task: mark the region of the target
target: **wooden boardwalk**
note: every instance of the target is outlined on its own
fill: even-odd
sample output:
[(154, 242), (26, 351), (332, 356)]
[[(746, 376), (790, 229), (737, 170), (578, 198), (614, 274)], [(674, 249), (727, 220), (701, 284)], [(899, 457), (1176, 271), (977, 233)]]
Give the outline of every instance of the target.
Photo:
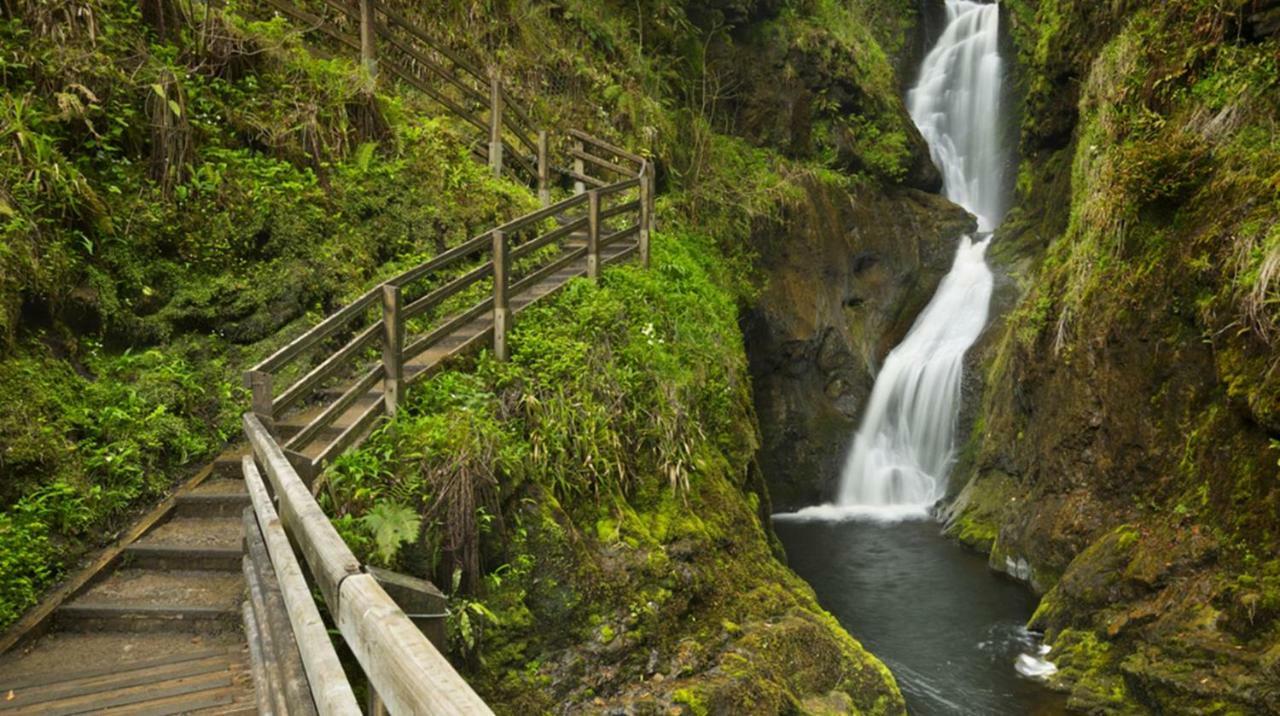
[[(23, 714), (109, 713), (113, 714), (248, 713), (259, 712), (245, 634), (242, 511), (249, 502), (239, 468), (244, 447), (232, 447), (130, 530), (119, 544), (109, 549), (11, 630), (0, 643), (8, 652), (0, 656), (0, 716)], [(494, 314), (489, 310), (465, 322), (403, 366), (407, 383), (434, 374), (453, 357), (482, 347), (493, 336)], [(384, 402), (383, 382), (378, 380), (298, 449), (299, 454), (316, 458), (340, 435), (357, 428), (371, 406)], [(585, 254), (511, 297), (510, 310), (517, 314), (559, 290), (572, 279), (589, 273)], [(358, 382), (350, 379), (341, 389), (318, 391), (316, 400), (301, 405), (276, 423), (281, 440), (298, 434)], [(622, 260), (636, 253), (637, 241), (613, 243), (599, 250), (602, 263)], [(586, 241), (581, 232), (569, 234), (560, 255), (579, 254)]]

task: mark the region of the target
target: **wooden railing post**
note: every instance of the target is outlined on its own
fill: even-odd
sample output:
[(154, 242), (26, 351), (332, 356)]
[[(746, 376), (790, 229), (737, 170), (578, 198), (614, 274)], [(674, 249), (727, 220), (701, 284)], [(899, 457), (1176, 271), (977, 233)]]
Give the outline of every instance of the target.
[(400, 285), (383, 284), (383, 348), (384, 382), (383, 390), (386, 414), (393, 418), (396, 414), (403, 382), (403, 360), (404, 326), (402, 310), (402, 295)]
[(549, 168), (548, 155), (548, 136), (546, 130), (539, 130), (537, 144), (537, 151), (538, 193), (541, 206), (546, 207), (550, 205)]
[(361, 61), (370, 77), (377, 77), (377, 71), (375, 41), (376, 35), (376, 19), (374, 13), (374, 0), (359, 0), (360, 18), (360, 41)]
[(652, 171), (652, 163), (647, 161), (642, 165), (639, 186), (639, 228), (638, 249), (641, 266), (647, 269), (650, 265), (650, 224), (651, 216), (650, 193), (650, 179)]
[[(585, 174), (585, 164), (583, 159), (579, 156), (575, 156), (573, 164), (573, 169), (574, 173), (581, 176)], [(573, 146), (577, 153), (585, 153), (585, 143), (580, 139), (575, 139)], [(575, 180), (575, 194), (582, 194), (585, 190), (585, 184), (579, 180)]]
[(593, 189), (588, 192), (588, 214), (587, 259), (587, 277), (593, 280), (598, 280), (600, 273), (600, 198), (598, 190)]
[(506, 361), (509, 356), (507, 337), (511, 320), (508, 296), (508, 282), (509, 260), (505, 232), (496, 229), (492, 232), (493, 240), (493, 287), (494, 299), (493, 308), (494, 354), (499, 361)]
[(489, 164), (495, 177), (500, 177), (503, 169), (503, 146), (501, 132), (502, 127), (503, 97), (502, 89), (499, 75), (496, 69), (492, 69), (490, 75), (490, 117)]
[(275, 434), (273, 386), (273, 377), (271, 373), (259, 371), (246, 371), (245, 376), (245, 387), (251, 391), (251, 411), (271, 433)]
[(646, 165), (648, 188), (647, 196), (649, 200), (647, 229), (651, 232), (658, 231), (658, 225), (656, 211), (656, 169), (651, 159)]

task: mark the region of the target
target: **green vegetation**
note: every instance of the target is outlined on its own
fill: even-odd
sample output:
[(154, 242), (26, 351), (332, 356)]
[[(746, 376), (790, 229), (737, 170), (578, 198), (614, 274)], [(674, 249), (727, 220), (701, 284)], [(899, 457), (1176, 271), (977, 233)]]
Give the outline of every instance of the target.
[(533, 204), (526, 191), (495, 180), (471, 158), (450, 120), (428, 118), (418, 98), (366, 94), (353, 63), (312, 58), (281, 20), (254, 24), (219, 13), (163, 38), (143, 20), (137, 3), (104, 0), (73, 9), (24, 3), (16, 16), (0, 15), (0, 305), (0, 541), (6, 579), (0, 591), (0, 626), (13, 621), (81, 553), (121, 527), (133, 508), (155, 498), (232, 436), (244, 399), (238, 371), (381, 276), (411, 264)]
[[(344, 537), (367, 560), (434, 578), (454, 592), (452, 639), (485, 692), (514, 711), (605, 697), (708, 710), (902, 712), (902, 700), (888, 672), (821, 611), (808, 588), (778, 562), (763, 521), (769, 503), (753, 461), (757, 437), (736, 313), (757, 287), (747, 237), (805, 197), (805, 181), (841, 185), (911, 182), (924, 154), (898, 100), (892, 67), (866, 26), (874, 5), (798, 0), (776, 4), (516, 2), (400, 7), (460, 53), (495, 58), (513, 96), (551, 130), (580, 126), (659, 158), (663, 194), (653, 271), (619, 268), (599, 286), (580, 281), (518, 320), (509, 364), (482, 355), (419, 386), (365, 447), (341, 458), (324, 479), (324, 496)], [(181, 3), (86, 0), (75, 7), (30, 3), (0, 10), (0, 367), (0, 550), (7, 581), (0, 592), (0, 626), (15, 620), (71, 563), (233, 436), (245, 399), (237, 373), (373, 283), (535, 205), (528, 189), (495, 179), (470, 157), (466, 130), (420, 96), (370, 81), (343, 50), (324, 60), (305, 49), (327, 44), (246, 2), (207, 12)], [(778, 40), (788, 84), (780, 95), (749, 57)], [(774, 132), (768, 123), (797, 101), (811, 108)], [(575, 650), (608, 667), (596, 676), (580, 673)]]
[[(1280, 494), (1271, 436), (1277, 428), (1280, 290), (1273, 278), (1280, 261), (1274, 228), (1280, 218), (1280, 146), (1273, 128), (1280, 111), (1276, 36), (1256, 36), (1244, 4), (1189, 0), (1108, 5), (1055, 0), (1039, 3), (1008, 2), (1026, 90), (1018, 204), (1002, 233), (1001, 257), (1020, 266), (1025, 292), (989, 357), (983, 431), (954, 530), (978, 544), (994, 530), (999, 536), (997, 551), (1026, 556), (1046, 597), (1034, 621), (1048, 630), (1073, 707), (1104, 713), (1141, 712), (1249, 713), (1263, 708), (1258, 660), (1280, 645), (1280, 624), (1267, 608), (1266, 557), (1280, 540)], [(990, 507), (1013, 499), (1025, 506), (1017, 512)]]
[[(773, 559), (755, 501), (742, 498), (762, 488), (745, 480), (757, 445), (744, 356), (736, 321), (736, 292), (748, 284), (721, 261), (710, 238), (677, 228), (655, 237), (653, 270), (625, 267), (610, 270), (599, 286), (577, 279), (555, 300), (518, 316), (509, 363), (495, 363), (487, 354), (416, 387), (401, 415), (378, 430), (366, 445), (340, 459), (325, 483), (330, 511), (365, 556), (377, 560), (377, 526), (350, 516), (401, 503), (426, 516), (426, 528), (399, 548), (390, 566), (447, 582), (450, 573), (483, 609), (456, 610), (451, 635), (460, 652), (473, 654), (472, 673), (485, 696), (511, 712), (538, 712), (599, 696), (718, 712), (754, 706), (772, 712), (796, 708), (804, 698), (838, 689), (869, 713), (895, 709), (891, 677), (817, 607), (809, 589)], [(564, 655), (581, 646), (588, 664), (575, 666)]]

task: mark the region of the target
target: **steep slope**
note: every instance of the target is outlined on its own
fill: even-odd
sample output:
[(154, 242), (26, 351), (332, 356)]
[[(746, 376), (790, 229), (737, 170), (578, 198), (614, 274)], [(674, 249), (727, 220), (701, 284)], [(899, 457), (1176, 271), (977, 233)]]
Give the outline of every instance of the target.
[(992, 565), (1026, 578), (1046, 595), (1032, 625), (1045, 630), (1072, 706), (1091, 713), (1280, 713), (1280, 473), (1280, 388), (1276, 267), (1280, 265), (1280, 146), (1275, 129), (1280, 113), (1280, 40), (1274, 35), (1280, 10), (1274, 2), (1082, 2), (1046, 0), (1005, 3), (1019, 55), (1025, 100), (1017, 206), (994, 246), (1024, 289), (1016, 307), (985, 345), (985, 391), (949, 527), (954, 535), (991, 554)]

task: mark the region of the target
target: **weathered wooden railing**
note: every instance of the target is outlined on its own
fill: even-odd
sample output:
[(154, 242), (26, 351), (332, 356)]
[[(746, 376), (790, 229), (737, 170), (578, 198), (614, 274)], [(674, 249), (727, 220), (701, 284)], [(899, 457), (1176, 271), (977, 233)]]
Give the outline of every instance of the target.
[[(393, 713), (489, 713), (486, 707), (347, 548), (313, 497), (314, 481), (328, 463), (367, 436), (379, 416), (395, 415), (405, 384), (433, 373), (447, 358), (489, 339), (499, 360), (509, 356), (508, 338), (515, 310), (552, 293), (575, 275), (597, 279), (604, 264), (637, 255), (647, 266), (655, 193), (651, 163), (586, 133), (574, 132), (576, 175), (590, 188), (496, 227), (374, 287), (245, 373), (253, 404), (243, 423), (253, 452), (242, 464), (259, 531), (273, 568), (316, 711), (320, 713), (354, 713), (355, 702), (302, 575), (309, 572), (345, 642), (362, 667), (379, 702)], [(299, 686), (284, 679), (279, 694), (296, 694)], [(289, 538), (303, 556), (300, 562), (294, 557)], [(267, 475), (271, 491), (262, 480), (259, 468)]]
[[(480, 131), (488, 145), (474, 145), (475, 152), (488, 162), (496, 174), (506, 172), (538, 188), (541, 197), (547, 196), (552, 168), (547, 161), (548, 146), (545, 133), (539, 130), (527, 112), (509, 96), (496, 69), (481, 69), (477, 64), (432, 38), (399, 13), (375, 0), (322, 0), (320, 14), (310, 12), (291, 0), (261, 0), (270, 8), (325, 35), (360, 54), (363, 63), (375, 76), (383, 68)], [(356, 30), (355, 34), (343, 30), (347, 24)]]

